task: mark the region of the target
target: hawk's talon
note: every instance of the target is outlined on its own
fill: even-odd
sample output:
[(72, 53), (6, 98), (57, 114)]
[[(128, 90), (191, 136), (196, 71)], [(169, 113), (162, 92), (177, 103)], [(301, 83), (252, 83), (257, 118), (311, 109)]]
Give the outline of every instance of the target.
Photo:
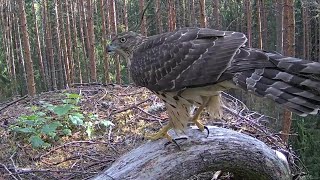
[(164, 145), (165, 147), (172, 143), (173, 143), (177, 146), (180, 151), (181, 149), (181, 148), (179, 144), (178, 145), (177, 140), (184, 140), (182, 139), (186, 140), (189, 138), (186, 137), (177, 137), (179, 138), (175, 138), (170, 141), (166, 142)]
[(207, 132), (207, 134), (206, 138), (208, 138), (210, 133), (209, 128), (206, 126), (204, 126), (204, 130), (205, 128)]

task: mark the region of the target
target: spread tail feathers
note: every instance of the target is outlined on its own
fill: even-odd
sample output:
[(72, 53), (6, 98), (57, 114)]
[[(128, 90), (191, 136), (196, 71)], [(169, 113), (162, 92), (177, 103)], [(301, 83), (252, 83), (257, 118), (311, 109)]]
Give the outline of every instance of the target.
[(265, 53), (268, 57), (269, 61), (272, 65), (265, 68), (246, 70), (235, 74), (234, 78), (234, 82), (243, 89), (254, 93), (260, 96), (269, 98), (284, 106), (293, 112), (301, 116), (305, 116), (309, 114), (317, 114), (320, 110), (320, 63), (290, 57), (286, 57), (278, 54), (269, 53)]

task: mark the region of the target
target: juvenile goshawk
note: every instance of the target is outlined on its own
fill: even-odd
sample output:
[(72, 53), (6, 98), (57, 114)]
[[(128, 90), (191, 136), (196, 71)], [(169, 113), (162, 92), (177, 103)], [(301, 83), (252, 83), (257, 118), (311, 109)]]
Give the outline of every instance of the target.
[[(148, 37), (132, 32), (121, 33), (116, 36), (108, 47), (109, 52), (113, 51), (127, 58), (132, 79), (136, 85), (145, 87), (157, 94), (165, 103), (169, 117), (169, 123), (158, 132), (148, 137), (155, 140), (164, 137), (172, 141), (167, 131), (172, 128), (178, 133), (184, 131), (189, 121), (194, 122), (202, 132), (205, 127), (198, 120), (198, 116), (205, 107), (212, 118), (222, 116), (221, 110), (220, 91), (232, 88), (240, 88), (260, 96), (269, 98), (282, 105), (298, 115), (303, 116), (310, 114), (317, 114), (320, 107), (320, 63), (291, 57), (287, 57), (280, 54), (268, 52), (258, 49), (244, 47), (247, 39), (243, 32), (221, 31), (205, 28), (184, 28), (176, 31), (161, 34)], [(191, 118), (190, 111), (194, 105), (200, 107)]]

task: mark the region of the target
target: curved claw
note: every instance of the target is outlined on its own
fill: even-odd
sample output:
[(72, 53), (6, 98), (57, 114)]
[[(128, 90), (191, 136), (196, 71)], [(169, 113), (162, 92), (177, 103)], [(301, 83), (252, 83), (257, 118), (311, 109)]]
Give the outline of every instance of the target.
[(165, 147), (172, 143), (173, 143), (177, 146), (180, 151), (181, 149), (181, 148), (179, 144), (178, 145), (177, 140), (186, 140), (189, 138), (185, 137), (178, 137), (180, 138), (171, 139), (171, 141), (166, 142), (164, 145)]
[(207, 132), (207, 134), (206, 138), (208, 138), (210, 133), (209, 128), (206, 126), (204, 126), (204, 130), (205, 128)]

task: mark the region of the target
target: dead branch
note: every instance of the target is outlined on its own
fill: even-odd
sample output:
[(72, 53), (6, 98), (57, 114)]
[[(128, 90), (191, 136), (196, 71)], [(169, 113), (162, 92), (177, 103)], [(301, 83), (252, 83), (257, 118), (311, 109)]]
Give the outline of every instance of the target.
[(112, 179), (187, 179), (194, 175), (204, 172), (214, 171), (231, 172), (236, 178), (247, 179), (290, 179), (290, 172), (288, 163), (285, 159), (281, 159), (279, 155), (279, 151), (275, 151), (262, 142), (252, 137), (232, 130), (210, 126), (210, 133), (207, 139), (206, 134), (200, 132), (196, 129), (187, 130), (188, 140), (183, 140), (178, 142), (182, 150), (180, 150), (173, 144), (165, 147), (166, 140), (151, 141), (135, 149), (119, 158), (111, 167), (95, 178), (95, 180)]
[(0, 112), (5, 109), (14, 104), (28, 97), (28, 95), (26, 95), (22, 97), (11, 102), (10, 102), (3, 107), (0, 108)]

